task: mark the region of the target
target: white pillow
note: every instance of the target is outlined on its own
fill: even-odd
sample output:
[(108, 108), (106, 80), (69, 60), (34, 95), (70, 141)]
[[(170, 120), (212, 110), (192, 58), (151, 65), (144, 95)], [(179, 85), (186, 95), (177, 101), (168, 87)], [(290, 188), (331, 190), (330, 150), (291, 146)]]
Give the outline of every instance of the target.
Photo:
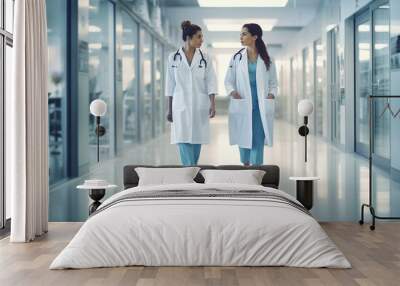
[(134, 169), (138, 173), (139, 179), (138, 186), (158, 185), (173, 184), (195, 183), (194, 180), (200, 169), (199, 167), (170, 168), (154, 168), (138, 167)]
[(261, 185), (264, 176), (266, 172), (262, 170), (203, 170), (200, 172), (205, 179), (205, 183), (233, 183), (242, 184), (257, 185)]

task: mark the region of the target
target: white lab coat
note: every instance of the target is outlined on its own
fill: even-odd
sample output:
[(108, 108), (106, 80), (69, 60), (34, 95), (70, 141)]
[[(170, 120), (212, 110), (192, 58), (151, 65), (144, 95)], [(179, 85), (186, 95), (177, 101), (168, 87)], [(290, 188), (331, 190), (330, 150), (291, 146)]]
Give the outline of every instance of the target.
[(200, 67), (201, 56), (198, 48), (196, 50), (190, 66), (189, 65), (182, 47), (179, 51), (182, 58), (177, 56), (175, 62), (173, 58), (176, 52), (169, 54), (166, 78), (166, 96), (173, 96), (172, 110), (173, 122), (171, 125), (171, 144), (181, 143), (202, 144), (209, 144), (209, 114), (210, 102), (209, 95), (217, 93), (217, 86), (216, 77), (211, 58), (203, 51), (202, 52), (207, 64), (206, 68), (203, 61)]
[[(231, 145), (237, 145), (243, 148), (252, 148), (252, 100), (250, 83), (249, 78), (247, 48), (241, 52), (242, 56), (241, 61), (239, 54), (234, 60), (232, 55), (225, 79), (225, 87), (228, 95), (235, 90), (241, 95), (242, 99), (236, 99), (230, 98), (229, 111), (229, 136)], [(257, 60), (256, 77), (259, 108), (265, 136), (264, 145), (273, 146), (273, 129), (275, 104), (274, 99), (266, 99), (269, 93), (277, 95), (277, 79), (275, 63), (271, 60), (270, 70), (267, 70), (264, 62), (260, 56)]]

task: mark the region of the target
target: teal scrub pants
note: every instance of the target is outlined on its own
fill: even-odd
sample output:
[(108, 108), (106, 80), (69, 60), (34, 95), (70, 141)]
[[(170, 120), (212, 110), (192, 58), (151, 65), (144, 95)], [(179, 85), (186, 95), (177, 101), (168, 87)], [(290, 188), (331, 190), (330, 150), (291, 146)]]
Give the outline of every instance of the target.
[(199, 159), (201, 148), (201, 144), (180, 143), (177, 144), (179, 149), (182, 165), (187, 166), (193, 166), (197, 165)]
[(253, 108), (252, 115), (252, 147), (251, 149), (239, 147), (240, 159), (243, 164), (258, 165), (263, 165), (264, 149), (264, 144), (265, 136), (259, 109), (258, 104), (254, 110)]

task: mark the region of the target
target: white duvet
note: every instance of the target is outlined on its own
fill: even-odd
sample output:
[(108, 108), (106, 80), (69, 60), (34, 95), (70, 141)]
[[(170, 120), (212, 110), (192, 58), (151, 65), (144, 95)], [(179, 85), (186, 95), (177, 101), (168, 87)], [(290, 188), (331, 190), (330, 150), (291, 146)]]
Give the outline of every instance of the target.
[[(133, 201), (125, 201), (111, 206), (88, 219), (68, 245), (51, 264), (50, 269), (106, 267), (135, 265), (156, 266), (281, 266), (349, 268), (350, 264), (327, 235), (315, 219), (290, 205), (257, 199), (210, 198), (156, 199)], [(174, 185), (131, 188), (114, 195), (104, 202), (101, 207), (107, 206), (109, 202), (132, 192), (175, 190), (201, 190), (205, 188), (214, 188), (232, 190), (254, 189), (267, 191), (282, 195), (295, 201), (293, 197), (275, 189), (259, 186), (224, 184), (181, 184)]]

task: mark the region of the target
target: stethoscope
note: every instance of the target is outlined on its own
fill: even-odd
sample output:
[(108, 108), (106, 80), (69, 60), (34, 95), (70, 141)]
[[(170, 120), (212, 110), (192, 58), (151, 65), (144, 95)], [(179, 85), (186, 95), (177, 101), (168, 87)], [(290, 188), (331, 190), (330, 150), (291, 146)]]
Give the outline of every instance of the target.
[[(246, 48), (243, 48), (241, 49), (236, 53), (235, 54), (233, 57), (233, 61), (231, 62), (234, 62), (235, 61), (237, 56), (239, 56), (239, 62), (241, 61), (242, 57), (242, 51)], [(232, 65), (228, 66), (231, 68), (234, 66)]]
[[(198, 67), (201, 68), (203, 68), (203, 65), (206, 69), (207, 67), (207, 63), (201, 50), (199, 48), (199, 50), (201, 57), (200, 62)], [(178, 49), (174, 55), (173, 60), (175, 63), (177, 58), (178, 56), (181, 63), (182, 59), (182, 55), (180, 53), (180, 49)], [(174, 65), (173, 63), (172, 68), (176, 68), (179, 67), (175, 64)]]

